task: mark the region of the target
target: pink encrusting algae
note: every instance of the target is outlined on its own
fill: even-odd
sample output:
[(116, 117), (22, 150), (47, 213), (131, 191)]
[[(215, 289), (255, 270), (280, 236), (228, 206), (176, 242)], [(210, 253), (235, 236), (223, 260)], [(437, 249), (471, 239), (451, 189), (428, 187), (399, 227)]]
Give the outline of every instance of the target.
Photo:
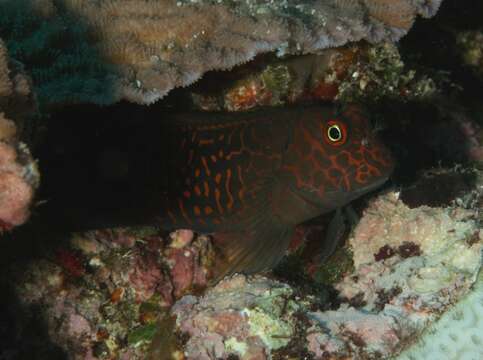
[[(72, 355), (77, 358), (101, 357), (105, 353), (121, 357), (134, 351), (137, 359), (145, 347), (138, 348), (140, 344), (150, 344), (156, 324), (175, 300), (187, 292), (207, 286), (212, 251), (209, 238), (202, 236), (195, 237), (189, 230), (178, 231), (166, 238), (160, 237), (155, 229), (147, 228), (136, 231), (120, 228), (73, 235), (70, 247), (57, 250), (52, 262), (43, 260), (32, 264), (23, 277), (25, 282), (19, 286), (19, 295), (26, 304), (43, 304), (52, 340), (69, 347)], [(86, 284), (86, 288), (78, 286), (79, 282)], [(61, 332), (55, 332), (57, 328), (65, 329)]]
[[(33, 159), (26, 145), (19, 140), (20, 136), (17, 125), (23, 123), (26, 114), (32, 113), (33, 103), (29, 79), (15, 68), (19, 65), (12, 64), (8, 56), (6, 47), (0, 39), (0, 231), (11, 229), (26, 222), (30, 215), (30, 210), (39, 181), (39, 175), (36, 163)], [(9, 118), (6, 114), (13, 114), (15, 118)]]
[[(190, 337), (183, 350), (188, 359), (207, 359), (228, 358), (235, 355), (242, 359), (251, 359), (252, 354), (261, 342), (263, 350), (255, 358), (265, 359), (282, 354), (294, 346), (316, 359), (365, 358), (390, 358), (405, 348), (459, 298), (469, 292), (480, 268), (483, 233), (479, 228), (478, 211), (474, 206), (483, 193), (481, 184), (469, 195), (476, 201), (464, 201), (474, 207), (464, 208), (456, 204), (443, 208), (423, 206), (410, 209), (398, 197), (398, 193), (389, 192), (372, 201), (350, 239), (355, 268), (335, 285), (339, 293), (340, 306), (330, 311), (313, 310), (315, 297), (295, 295), (293, 288), (267, 278), (235, 276), (224, 280), (201, 297), (187, 296), (178, 301), (171, 310), (177, 316), (177, 329)], [(256, 347), (252, 342), (254, 338), (258, 339)], [(300, 327), (305, 335), (300, 337)]]
[[(342, 354), (359, 358), (378, 356), (385, 358), (407, 346), (415, 335), (420, 334), (431, 322), (435, 320), (459, 298), (470, 290), (481, 265), (483, 233), (479, 227), (478, 208), (466, 209), (456, 205), (445, 208), (433, 208), (426, 206), (410, 209), (398, 197), (398, 193), (391, 192), (375, 199), (367, 209), (349, 241), (353, 252), (355, 270), (335, 286), (343, 303), (337, 311), (313, 312), (313, 327), (309, 332), (309, 349), (321, 358), (336, 358)], [(473, 197), (481, 198), (483, 187), (479, 185)], [(326, 349), (337, 348), (335, 352)]]
[(9, 120), (4, 118), (0, 111), (0, 230), (8, 230), (24, 223), (29, 217), (35, 190), (38, 184), (38, 174), (35, 162), (32, 159), (27, 147), (15, 138), (15, 124)]

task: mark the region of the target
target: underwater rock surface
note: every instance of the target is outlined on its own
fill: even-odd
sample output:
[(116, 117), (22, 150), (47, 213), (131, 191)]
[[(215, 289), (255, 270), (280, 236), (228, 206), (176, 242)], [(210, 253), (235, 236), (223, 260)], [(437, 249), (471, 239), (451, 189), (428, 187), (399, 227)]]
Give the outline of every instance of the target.
[[(395, 44), (388, 42), (374, 44), (358, 43), (336, 48), (327, 49), (316, 54), (278, 59), (259, 59), (234, 69), (224, 78), (222, 73), (218, 72), (209, 74), (192, 87), (187, 89), (188, 95), (196, 109), (215, 111), (242, 111), (261, 106), (276, 106), (314, 101), (339, 101), (344, 103), (357, 102), (375, 102), (382, 98), (389, 99), (401, 99), (405, 101), (428, 99), (438, 94), (438, 85), (432, 78), (405, 65)], [(215, 86), (221, 82), (223, 87)]]
[[(431, 17), (437, 12), (442, 0), (405, 0), (389, 1), (385, 0), (343, 1), (338, 0), (296, 1), (218, 1), (162, 0), (154, 1), (112, 0), (92, 1), (65, 0), (54, 2), (50, 0), (1, 1), (0, 34), (14, 59), (23, 63), (33, 77), (41, 104), (56, 105), (79, 103), (111, 104), (123, 99), (142, 104), (150, 104), (161, 98), (174, 88), (191, 84), (208, 71), (229, 69), (250, 60), (260, 53), (275, 52), (280, 56), (287, 54), (306, 54), (364, 39), (370, 42), (395, 41), (401, 38), (411, 27), (416, 16)], [(64, 39), (58, 37), (60, 31)]]
[(70, 246), (58, 250), (49, 257), (32, 263), (18, 280), (17, 291), (23, 303), (33, 309), (41, 309), (41, 315), (47, 322), (51, 339), (68, 353), (70, 358), (106, 358), (137, 359), (156, 354), (179, 359), (227, 359), (233, 356), (245, 359), (285, 358), (291, 354), (315, 359), (358, 358), (388, 358), (407, 348), (452, 305), (471, 291), (482, 263), (483, 235), (479, 202), (483, 193), (481, 173), (476, 187), (445, 207), (420, 206), (409, 208), (399, 198), (399, 193), (392, 191), (373, 199), (349, 240), (353, 255), (354, 267), (347, 269), (335, 286), (338, 291), (338, 300), (330, 310), (323, 309), (316, 295), (262, 275), (251, 276), (235, 275), (225, 279), (201, 294), (196, 293), (207, 286), (214, 253), (208, 236), (195, 236), (191, 231), (181, 230), (162, 237), (155, 228), (115, 229), (77, 234), (70, 239)]
[(121, 228), (72, 235), (69, 247), (60, 248), (48, 257), (31, 264), (22, 277), (22, 283), (18, 287), (18, 295), (26, 306), (42, 305), (42, 318), (46, 320), (52, 340), (66, 350), (70, 358), (107, 358), (111, 357), (144, 358), (146, 349), (157, 332), (159, 322), (163, 317), (167, 308), (178, 298), (184, 294), (206, 286), (210, 261), (213, 256), (209, 239), (204, 236), (193, 237), (191, 231), (178, 231), (165, 238), (161, 237), (155, 229), (149, 228), (134, 230)]
[[(388, 358), (411, 344), (413, 339), (459, 298), (470, 290), (481, 267), (483, 234), (477, 221), (478, 209), (469, 210), (456, 206), (449, 208), (435, 208), (423, 207), (409, 209), (399, 200), (396, 192), (380, 196), (369, 206), (350, 240), (354, 255), (355, 269), (336, 285), (342, 302), (338, 309), (329, 311), (311, 311), (310, 298), (293, 300), (290, 291), (277, 291), (280, 285), (265, 278), (263, 287), (261, 278), (250, 279), (235, 277), (220, 283), (202, 298), (186, 297), (177, 302), (173, 309), (179, 330), (190, 334), (185, 353), (188, 359), (208, 359), (227, 358), (229, 354), (236, 354), (242, 359), (250, 359), (254, 350), (249, 340), (251, 335), (256, 334), (259, 325), (263, 327), (265, 354), (258, 357), (262, 359), (269, 358), (270, 350), (278, 350), (266, 339), (293, 337), (297, 322), (303, 315), (306, 334), (306, 350), (316, 359), (334, 359), (345, 357), (357, 359), (368, 358)], [(303, 314), (290, 321), (290, 310), (275, 318), (270, 318), (270, 326), (266, 324), (260, 325), (259, 314), (259, 304), (272, 305), (276, 303)], [(233, 325), (241, 326), (244, 330), (232, 333)], [(232, 314), (237, 320), (226, 319), (225, 313)], [(272, 316), (281, 312), (272, 310), (268, 312)], [(234, 343), (238, 344), (235, 349), (229, 344)], [(265, 290), (267, 284), (271, 284), (271, 288)], [(480, 184), (479, 197), (483, 190)]]
[(296, 312), (304, 308), (300, 298), (296, 297), (293, 291), (288, 285), (259, 276), (249, 277), (242, 275), (235, 275), (222, 281), (216, 286), (208, 290), (204, 296), (199, 298), (189, 295), (184, 297), (173, 306), (171, 313), (176, 316), (177, 330), (190, 337), (184, 347), (184, 353), (187, 359), (197, 359), (204, 360), (226, 358), (231, 354), (236, 355), (243, 359), (265, 359), (273, 351), (288, 345), (296, 330), (297, 319)]
[[(321, 335), (312, 335), (312, 351), (323, 357), (324, 352), (316, 349), (335, 348), (334, 357), (342, 353), (356, 358), (387, 357), (411, 343), (411, 339), (433, 321), (458, 298), (470, 289), (481, 266), (483, 232), (480, 228), (477, 209), (469, 210), (456, 206), (448, 208), (430, 208), (425, 206), (409, 209), (398, 198), (398, 193), (391, 192), (376, 198), (367, 209), (349, 241), (353, 251), (355, 271), (335, 285), (344, 303), (339, 310), (313, 314), (315, 330), (320, 326)], [(482, 189), (480, 184), (480, 197)]]

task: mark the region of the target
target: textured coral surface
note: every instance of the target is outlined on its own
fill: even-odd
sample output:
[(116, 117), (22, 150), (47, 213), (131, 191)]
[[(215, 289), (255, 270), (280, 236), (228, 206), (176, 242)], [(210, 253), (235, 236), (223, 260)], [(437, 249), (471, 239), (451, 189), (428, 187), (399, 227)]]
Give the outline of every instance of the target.
[[(276, 51), (278, 55), (312, 53), (322, 49), (364, 39), (373, 42), (398, 39), (407, 32), (418, 14), (427, 17), (434, 15), (442, 0), (421, 1), (397, 0), (331, 1), (220, 1), (158, 0), (154, 1), (112, 0), (93, 1), (81, 0), (24, 0), (12, 2), (3, 0), (1, 4), (3, 9), (0, 19), (0, 37), (4, 38), (12, 56), (25, 64), (35, 81), (41, 102), (53, 104), (76, 102), (112, 103), (124, 99), (144, 104), (151, 103), (162, 97), (173, 88), (193, 83), (209, 70), (227, 69), (250, 60), (257, 54)], [(25, 13), (32, 15), (26, 19)]]
[(449, 311), (443, 315), (441, 319), (435, 324), (427, 329), (417, 344), (407, 351), (404, 352), (396, 359), (401, 360), (411, 360), (435, 358), (435, 359), (464, 360), (479, 359), (483, 358), (483, 320), (482, 316), (483, 312), (483, 271), (480, 270), (479, 276), (471, 293), (465, 297)]

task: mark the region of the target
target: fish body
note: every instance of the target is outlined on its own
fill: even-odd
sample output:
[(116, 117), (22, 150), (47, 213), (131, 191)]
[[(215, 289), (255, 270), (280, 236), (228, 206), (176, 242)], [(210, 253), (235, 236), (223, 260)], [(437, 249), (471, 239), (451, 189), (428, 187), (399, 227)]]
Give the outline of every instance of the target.
[(309, 107), (264, 109), (241, 113), (211, 113), (174, 117), (170, 122), (165, 150), (168, 156), (164, 165), (168, 175), (164, 188), (163, 207), (157, 220), (161, 226), (168, 228), (189, 228), (196, 231), (213, 233), (216, 245), (220, 247), (223, 258), (219, 267), (220, 274), (242, 271), (249, 273), (271, 268), (283, 257), (296, 225), (307, 220), (341, 207), (385, 182), (392, 171), (394, 164), (389, 152), (374, 136), (369, 123), (358, 108), (352, 107), (339, 114), (334, 113), (332, 107), (311, 106)]

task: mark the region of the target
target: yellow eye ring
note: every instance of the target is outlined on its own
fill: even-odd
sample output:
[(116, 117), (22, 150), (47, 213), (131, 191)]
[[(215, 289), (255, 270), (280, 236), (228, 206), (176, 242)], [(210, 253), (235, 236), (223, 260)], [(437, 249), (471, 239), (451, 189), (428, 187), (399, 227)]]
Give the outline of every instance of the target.
[(327, 128), (327, 136), (330, 141), (335, 142), (341, 141), (343, 137), (342, 130), (339, 126), (338, 124), (333, 124)]
[(324, 138), (327, 143), (334, 146), (339, 146), (345, 144), (347, 137), (347, 129), (344, 123), (337, 120), (330, 120), (327, 124), (324, 134)]

